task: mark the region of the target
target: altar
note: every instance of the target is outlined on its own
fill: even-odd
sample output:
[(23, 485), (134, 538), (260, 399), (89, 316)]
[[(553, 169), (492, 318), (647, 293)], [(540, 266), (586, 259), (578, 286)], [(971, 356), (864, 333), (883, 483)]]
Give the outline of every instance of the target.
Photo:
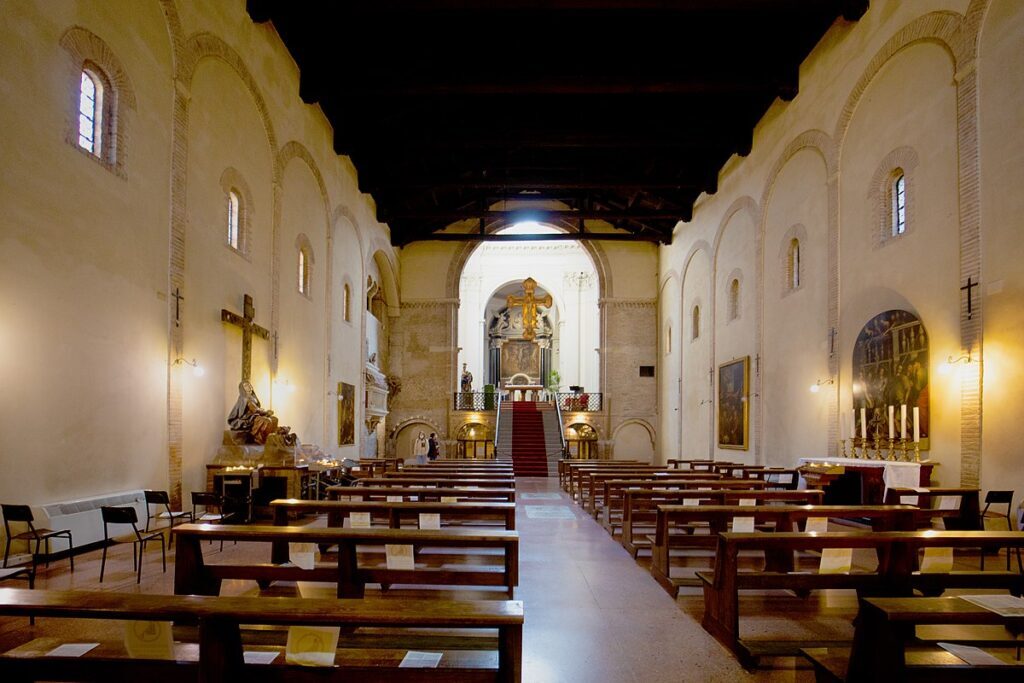
[(535, 401), (540, 400), (541, 393), (544, 389), (543, 385), (523, 384), (516, 385), (512, 384), (508, 384), (504, 387), (509, 393), (511, 401), (526, 401), (530, 400)]
[(824, 489), (824, 504), (854, 504), (883, 505), (886, 488), (905, 488), (929, 487), (933, 469), (936, 463), (927, 460), (920, 463), (852, 458), (801, 458), (798, 462), (798, 470), (801, 476), (801, 489), (808, 486)]

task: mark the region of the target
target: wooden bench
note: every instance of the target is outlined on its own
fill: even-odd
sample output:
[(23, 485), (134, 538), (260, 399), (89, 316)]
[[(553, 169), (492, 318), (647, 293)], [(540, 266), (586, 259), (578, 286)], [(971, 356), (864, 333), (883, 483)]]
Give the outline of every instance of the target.
[(745, 467), (742, 472), (742, 476), (746, 478), (757, 479), (767, 482), (769, 488), (775, 488), (787, 490), (796, 490), (799, 485), (800, 475), (798, 470), (794, 468), (756, 467)]
[[(518, 683), (522, 677), (522, 639), (523, 607), (521, 601), (376, 600), (351, 600), (154, 595), (87, 591), (31, 591), (23, 589), (0, 589), (0, 614), (12, 616), (43, 616), (62, 619), (168, 621), (198, 626), (195, 643), (177, 643), (174, 660), (130, 659), (121, 642), (104, 642), (81, 657), (56, 657), (45, 654), (61, 643), (55, 638), (37, 638), (0, 655), (0, 680), (50, 680), (245, 681), (255, 683), (265, 681), (483, 681)], [(388, 649), (360, 647), (358, 639), (346, 637), (336, 652), (334, 667), (309, 667), (287, 664), (281, 655), (270, 665), (244, 663), (243, 624), (283, 627), (296, 626), (340, 626), (348, 632), (362, 628), (384, 628), (392, 634)], [(464, 646), (445, 651), (437, 669), (398, 667), (409, 647), (401, 645), (422, 639), (421, 629), (456, 629), (468, 631)], [(282, 648), (262, 646), (258, 649), (280, 652)], [(84, 640), (95, 640), (95, 634), (85, 631)]]
[(682, 504), (685, 499), (696, 499), (702, 504), (725, 505), (737, 505), (741, 499), (754, 499), (759, 504), (820, 504), (824, 498), (822, 490), (776, 491), (743, 489), (735, 490), (724, 488), (716, 490), (661, 490), (638, 488), (624, 489), (621, 525), (621, 544), (635, 559), (641, 549), (650, 549), (652, 542), (648, 533), (656, 529), (657, 509), (660, 505)]
[[(518, 581), (518, 532), (501, 530), (456, 529), (424, 530), (377, 528), (362, 529), (188, 524), (172, 528), (176, 551), (174, 583), (176, 594), (218, 595), (222, 579), (254, 580), (264, 587), (275, 581), (315, 581), (336, 583), (338, 598), (363, 598), (366, 583), (378, 583), (384, 588), (394, 584), (457, 586), (503, 587), (510, 598)], [(216, 540), (272, 543), (272, 563), (206, 564), (200, 542)], [(308, 543), (320, 546), (338, 546), (336, 565), (321, 564), (312, 569), (303, 569), (286, 562), (287, 543)], [(410, 570), (392, 570), (383, 565), (383, 553), (357, 553), (358, 546), (382, 548), (387, 545), (410, 545), (420, 554), (417, 568)], [(501, 565), (459, 567), (451, 561), (465, 559), (465, 554), (455, 558), (439, 552), (457, 548), (502, 550)], [(424, 566), (426, 559), (433, 560), (429, 566)], [(433, 553), (421, 553), (425, 548)]]
[(572, 461), (560, 460), (560, 465), (563, 469), (560, 475), (560, 484), (571, 496), (574, 483), (574, 473), (581, 468), (594, 469), (600, 468), (607, 469), (642, 466), (643, 464), (636, 461), (612, 461), (590, 460)]
[(504, 480), (515, 478), (511, 471), (450, 470), (441, 468), (427, 468), (423, 470), (411, 469), (404, 469), (398, 472), (387, 472), (382, 477), (386, 479), (396, 478), (415, 479), (429, 479), (438, 477), (454, 479), (499, 479)]
[[(662, 505), (657, 508), (654, 535), (652, 539), (650, 572), (656, 581), (675, 598), (681, 586), (701, 586), (701, 581), (697, 574), (684, 578), (671, 576), (671, 550), (720, 550), (718, 534), (728, 530), (734, 517), (753, 517), (755, 525), (769, 525), (778, 533), (792, 532), (812, 517), (835, 519), (869, 519), (876, 531), (900, 530), (913, 531), (915, 509), (910, 506), (771, 505), (741, 506), (737, 505)], [(792, 572), (794, 567), (792, 550), (766, 550), (766, 568), (774, 572)], [(696, 524), (707, 524), (709, 534), (692, 533)], [(711, 558), (717, 567), (718, 555)], [(684, 533), (673, 533), (673, 529), (681, 529)]]
[[(606, 482), (614, 482), (632, 481), (638, 484), (649, 483), (653, 485), (663, 485), (668, 487), (674, 484), (681, 484), (685, 486), (687, 482), (698, 481), (703, 482), (718, 481), (721, 477), (709, 476), (705, 473), (660, 470), (651, 472), (620, 472), (610, 473), (604, 472), (583, 474), (583, 489), (587, 496), (580, 501), (590, 515), (598, 519), (602, 509), (608, 500)], [(762, 486), (755, 482), (751, 483), (747, 480), (732, 480), (739, 485), (746, 486), (750, 488), (758, 488)]]
[[(713, 572), (697, 572), (703, 586), (705, 611), (702, 623), (705, 629), (733, 651), (745, 665), (755, 664), (758, 654), (768, 652), (754, 641), (741, 642), (739, 631), (739, 592), (747, 590), (791, 590), (805, 595), (812, 590), (833, 589), (854, 589), (861, 596), (912, 597), (914, 589), (933, 596), (949, 588), (991, 589), (1008, 590), (1019, 596), (1024, 585), (1024, 576), (1011, 572), (952, 571), (947, 573), (921, 573), (916, 571), (919, 550), (926, 548), (1024, 547), (1024, 532), (946, 531), (834, 532), (814, 534), (785, 532), (767, 533), (718, 533), (715, 567)], [(792, 554), (796, 551), (820, 551), (829, 548), (874, 549), (879, 561), (874, 571), (856, 571), (846, 574), (826, 574), (792, 571)], [(766, 555), (765, 572), (739, 572), (739, 553), (759, 550)], [(772, 643), (771, 654), (796, 654), (801, 644), (794, 641), (788, 644)]]
[(632, 488), (654, 490), (721, 490), (732, 489), (746, 491), (754, 491), (763, 490), (766, 486), (764, 482), (742, 479), (707, 479), (704, 473), (688, 473), (683, 477), (659, 477), (655, 478), (624, 476), (620, 479), (602, 479), (597, 482), (600, 486), (601, 496), (597, 496), (594, 488), (588, 507), (594, 510), (593, 515), (609, 532), (613, 532), (615, 524), (620, 521), (625, 491)]
[[(901, 680), (906, 681), (1024, 681), (1024, 667), (1019, 662), (987, 665), (971, 665), (927, 640), (917, 639), (916, 626), (1002, 626), (1006, 629), (1004, 638), (994, 640), (989, 633), (981, 640), (969, 638), (968, 643), (979, 643), (990, 647), (1019, 648), (1024, 642), (1018, 638), (1024, 627), (1024, 617), (1006, 617), (957, 597), (913, 597), (909, 598), (867, 598), (862, 601), (852, 648), (806, 648), (803, 652), (814, 665), (818, 682)], [(962, 632), (948, 638), (935, 639), (939, 641), (956, 642), (964, 636)]]
[(440, 514), (442, 523), (455, 519), (464, 522), (499, 520), (506, 530), (516, 530), (515, 504), (504, 502), (469, 502), (455, 503), (421, 502), (355, 501), (330, 500), (326, 501), (311, 501), (291, 499), (271, 500), (270, 506), (274, 513), (274, 526), (287, 526), (294, 515), (309, 513), (328, 515), (328, 527), (342, 527), (344, 518), (354, 511), (386, 516), (389, 528), (401, 528), (403, 519), (417, 518), (419, 514)]
[(599, 489), (602, 481), (606, 479), (624, 479), (628, 478), (657, 479), (718, 479), (723, 477), (712, 473), (684, 472), (657, 467), (658, 468), (621, 468), (610, 470), (579, 470), (574, 473), (576, 477), (575, 496), (574, 500), (583, 505), (593, 496), (595, 491)]
[(414, 498), (419, 501), (429, 500), (438, 502), (443, 498), (486, 500), (505, 502), (516, 502), (516, 489), (504, 488), (472, 488), (419, 486), (371, 487), (333, 486), (326, 489), (327, 499), (356, 498), (366, 500), (385, 500), (390, 497)]
[[(906, 498), (916, 497), (917, 502), (913, 503), (928, 513), (920, 516), (922, 525), (930, 526), (930, 517), (942, 517), (946, 530), (982, 530), (981, 514), (979, 504), (979, 489), (960, 487), (929, 487), (927, 488), (891, 488), (886, 490), (885, 500), (886, 504), (898, 504)], [(940, 503), (942, 498), (958, 498), (956, 507), (942, 508), (933, 508), (933, 504)]]
[(358, 479), (354, 484), (358, 487), (405, 486), (468, 487), (504, 488), (515, 489), (515, 480), (511, 478), (495, 478), (447, 476), (443, 475), (391, 476), (386, 477)]

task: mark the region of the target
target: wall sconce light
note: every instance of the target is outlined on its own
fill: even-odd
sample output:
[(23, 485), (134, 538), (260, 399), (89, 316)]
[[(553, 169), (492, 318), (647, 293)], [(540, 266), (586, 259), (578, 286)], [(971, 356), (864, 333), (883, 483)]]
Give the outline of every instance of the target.
[(196, 359), (188, 360), (182, 357), (178, 357), (172, 364), (176, 366), (181, 365), (187, 365), (192, 367), (193, 376), (202, 377), (205, 373), (204, 368), (200, 365)]
[(834, 379), (830, 378), (826, 379), (818, 379), (815, 384), (811, 385), (809, 389), (811, 393), (818, 393), (823, 385), (834, 385)]
[(946, 361), (939, 366), (939, 372), (944, 375), (950, 375), (956, 365), (962, 363), (965, 367), (974, 361), (970, 353), (954, 358), (952, 355), (948, 356)]

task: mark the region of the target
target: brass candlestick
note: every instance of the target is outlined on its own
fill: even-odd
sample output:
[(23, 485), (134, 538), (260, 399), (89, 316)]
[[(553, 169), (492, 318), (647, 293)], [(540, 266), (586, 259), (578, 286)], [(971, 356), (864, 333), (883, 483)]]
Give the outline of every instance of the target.
[(921, 463), (920, 452), (920, 443), (916, 441), (914, 443), (914, 463)]
[(880, 442), (881, 444), (879, 433), (876, 429), (874, 443), (875, 448), (874, 457), (875, 460), (882, 460)]
[(894, 439), (890, 438), (888, 441), (888, 454), (887, 461), (893, 461), (897, 458), (895, 456), (894, 443)]
[(908, 442), (905, 437), (900, 439), (900, 446), (901, 454), (900, 461), (909, 461), (908, 456)]
[(859, 459), (858, 450), (857, 452), (858, 446), (858, 437), (851, 437), (851, 457), (855, 459)]
[(846, 458), (846, 452), (845, 448), (846, 440), (841, 438), (839, 442), (840, 446), (840, 457), (842, 458)]

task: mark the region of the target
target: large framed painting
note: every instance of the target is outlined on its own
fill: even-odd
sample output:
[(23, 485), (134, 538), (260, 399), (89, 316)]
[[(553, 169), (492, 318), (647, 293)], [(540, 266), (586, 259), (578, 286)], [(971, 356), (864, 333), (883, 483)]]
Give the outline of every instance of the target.
[(338, 446), (355, 444), (355, 386), (339, 381), (337, 390), (338, 408)]
[[(920, 450), (929, 450), (930, 422), (929, 389), (929, 345), (928, 336), (922, 323), (913, 313), (903, 310), (889, 310), (874, 317), (865, 324), (855, 343), (852, 357), (853, 385), (854, 428), (857, 438), (862, 434), (861, 409), (864, 409), (867, 438), (872, 443), (878, 435), (884, 442), (889, 436), (889, 406), (893, 406), (895, 438), (912, 440), (914, 432), (913, 416), (915, 407), (920, 417)], [(907, 405), (906, 434), (902, 430), (901, 408)]]
[(507, 341), (502, 345), (500, 361), (502, 377), (510, 377), (517, 374), (523, 374), (535, 380), (540, 380), (541, 370), (541, 358), (540, 347), (536, 342), (515, 340), (516, 341)]
[(725, 449), (747, 450), (749, 446), (749, 368), (750, 360), (748, 356), (719, 365), (718, 370), (718, 447)]

